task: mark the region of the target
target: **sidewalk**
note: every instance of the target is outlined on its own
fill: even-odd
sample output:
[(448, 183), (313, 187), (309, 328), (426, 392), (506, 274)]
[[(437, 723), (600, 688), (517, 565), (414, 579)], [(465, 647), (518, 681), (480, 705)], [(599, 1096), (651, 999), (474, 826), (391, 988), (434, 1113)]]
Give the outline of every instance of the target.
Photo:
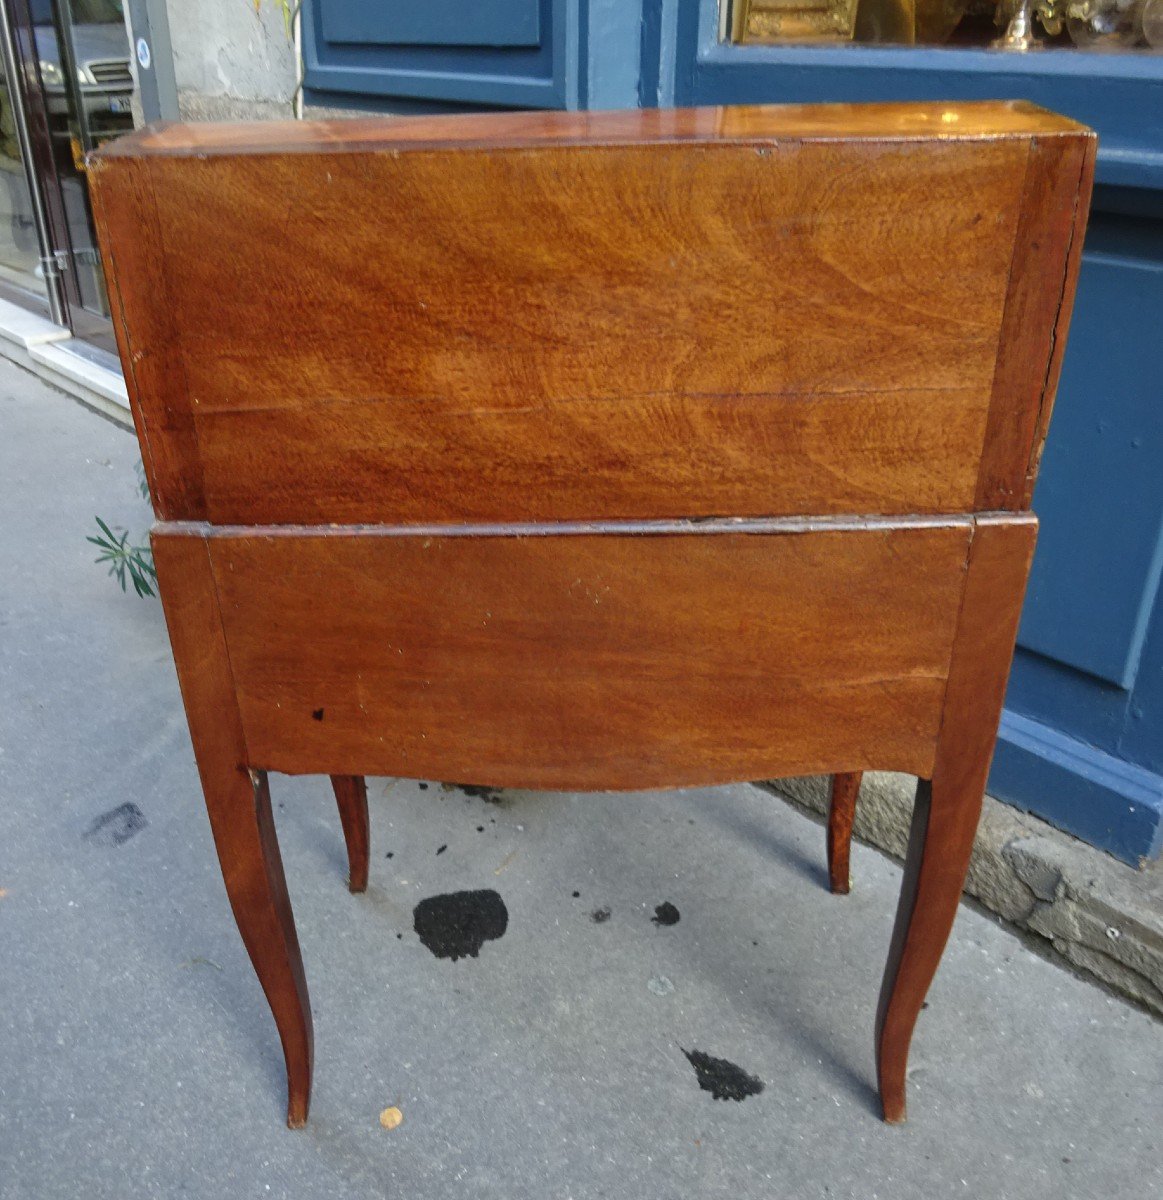
[[(273, 779), (272, 792), (315, 1012), (317, 1063), (311, 1123), (297, 1134), (283, 1127), (284, 1075), (274, 1027), (231, 920), (208, 831), (159, 605), (121, 594), (90, 560), (93, 514), (143, 532), (149, 517), (135, 490), (133, 437), (6, 362), (0, 362), (0, 506), (4, 558), (0, 598), (0, 1199), (188, 1197), (617, 1200), (981, 1197), (985, 1200), (1152, 1196), (1163, 1191), (1163, 1025), (1040, 956), (992, 919), (963, 907), (913, 1046), (909, 1125), (891, 1130), (875, 1118), (871, 1026), (900, 880), (897, 866), (864, 846), (854, 848), (854, 894), (833, 898), (824, 887), (822, 830), (808, 817), (752, 785), (641, 796), (471, 795), (433, 783), (371, 780), (373, 877), (365, 897), (347, 894), (340, 828), (325, 779)], [(504, 898), (509, 928), (471, 959), (436, 959), (413, 931), (413, 906), (434, 893), (488, 888)], [(764, 1082), (764, 1091), (735, 1103), (701, 1091), (684, 1049), (728, 1059)], [(378, 1114), (393, 1105), (404, 1114), (399, 1128), (382, 1129)], [(651, 921), (663, 902), (679, 910), (677, 925)]]

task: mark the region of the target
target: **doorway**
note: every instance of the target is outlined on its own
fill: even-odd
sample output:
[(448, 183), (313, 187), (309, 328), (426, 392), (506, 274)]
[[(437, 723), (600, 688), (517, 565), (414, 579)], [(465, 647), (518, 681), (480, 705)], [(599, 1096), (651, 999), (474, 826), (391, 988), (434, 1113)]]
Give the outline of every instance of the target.
[[(110, 353), (115, 351), (107, 294), (99, 256), (87, 186), (86, 156), (106, 141), (134, 129), (137, 105), (129, 35), (121, 0), (2, 0), (12, 67), (0, 84), (0, 286), (35, 305), (47, 302), (76, 336)], [(13, 82), (22, 84), (16, 96)]]

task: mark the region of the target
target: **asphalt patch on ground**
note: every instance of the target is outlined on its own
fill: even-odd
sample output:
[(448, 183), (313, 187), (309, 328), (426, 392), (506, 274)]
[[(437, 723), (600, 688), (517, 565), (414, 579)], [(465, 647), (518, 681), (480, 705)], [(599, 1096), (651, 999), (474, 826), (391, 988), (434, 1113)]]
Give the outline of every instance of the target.
[(142, 811), (133, 802), (127, 802), (97, 817), (83, 835), (83, 839), (94, 845), (109, 847), (120, 846), (148, 826), (148, 822)]
[(437, 958), (448, 958), (454, 961), (462, 957), (477, 957), (485, 941), (499, 939), (507, 931), (508, 913), (500, 894), (491, 890), (465, 891), (428, 897), (417, 904), (414, 910), (414, 930), (421, 941)]
[(714, 1099), (741, 1101), (750, 1096), (760, 1094), (764, 1089), (764, 1084), (758, 1077), (750, 1075), (737, 1065), (727, 1060), (714, 1057), (698, 1050), (683, 1050), (684, 1054), (694, 1069), (700, 1088), (710, 1093)]

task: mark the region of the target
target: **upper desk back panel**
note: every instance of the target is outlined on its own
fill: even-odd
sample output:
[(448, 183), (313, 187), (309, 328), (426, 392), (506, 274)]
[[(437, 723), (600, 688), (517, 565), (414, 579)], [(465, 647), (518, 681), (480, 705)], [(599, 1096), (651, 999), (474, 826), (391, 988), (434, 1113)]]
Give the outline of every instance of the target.
[(223, 524), (409, 523), (670, 518), (741, 515), (958, 513), (1028, 507), (1064, 343), (1093, 170), (1094, 137), (1085, 127), (1022, 103), (737, 108), (152, 127), (114, 142), (91, 160), (90, 179), (123, 362), (158, 516)]

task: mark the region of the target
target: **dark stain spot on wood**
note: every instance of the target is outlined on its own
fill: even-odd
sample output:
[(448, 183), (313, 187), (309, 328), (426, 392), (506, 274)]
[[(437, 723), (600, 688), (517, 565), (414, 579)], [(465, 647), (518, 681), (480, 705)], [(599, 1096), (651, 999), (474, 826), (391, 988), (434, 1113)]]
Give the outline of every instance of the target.
[(611, 909), (607, 906), (603, 906), (592, 911), (590, 915), (592, 921), (596, 924), (606, 923), (611, 917)]
[(324, 718), (324, 708), (321, 707), (312, 711), (312, 716), (315, 721), (322, 721)]
[(113, 847), (121, 845), (147, 827), (148, 822), (142, 811), (133, 802), (127, 802), (97, 817), (83, 835), (84, 840), (99, 846)]
[(714, 1057), (698, 1050), (683, 1050), (684, 1054), (694, 1069), (700, 1088), (710, 1093), (714, 1099), (741, 1101), (750, 1096), (760, 1094), (764, 1089), (764, 1084), (758, 1077), (750, 1075), (737, 1065), (727, 1060)]
[(448, 958), (454, 961), (462, 957), (477, 957), (485, 941), (499, 939), (507, 931), (508, 913), (502, 898), (492, 889), (436, 895), (423, 900), (414, 908), (414, 929), (423, 944), (438, 958)]
[(679, 910), (669, 901), (658, 905), (655, 909), (655, 914), (652, 918), (652, 922), (659, 926), (672, 926), (678, 923), (680, 919)]

